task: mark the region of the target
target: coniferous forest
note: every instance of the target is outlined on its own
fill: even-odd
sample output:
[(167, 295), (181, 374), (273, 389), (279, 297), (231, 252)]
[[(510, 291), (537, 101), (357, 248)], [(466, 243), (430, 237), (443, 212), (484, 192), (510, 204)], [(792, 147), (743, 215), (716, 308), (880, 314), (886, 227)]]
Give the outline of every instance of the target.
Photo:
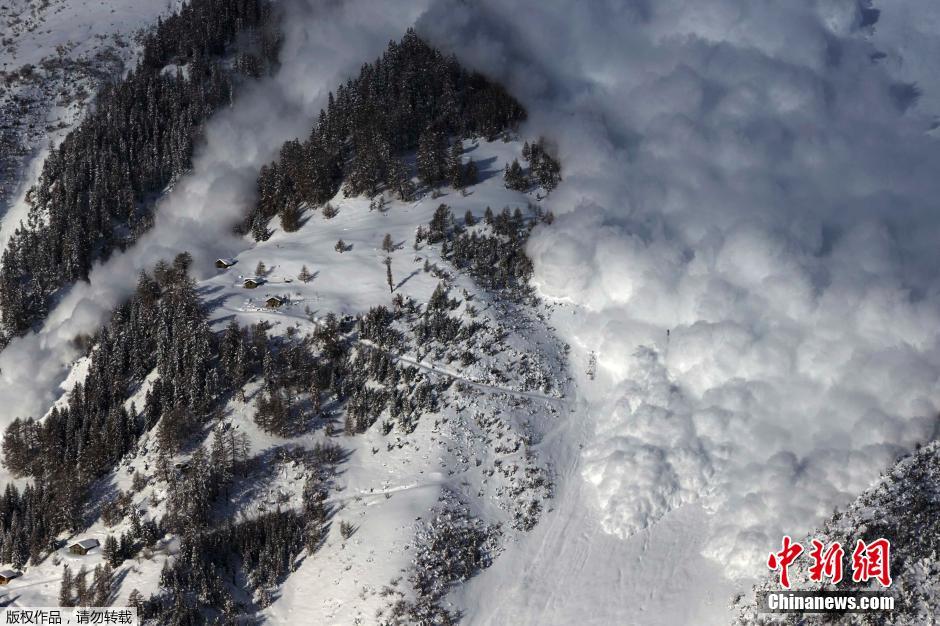
[(400, 42), (391, 42), (382, 57), (362, 67), (359, 76), (329, 94), (329, 103), (305, 141), (294, 140), (283, 144), (278, 161), (262, 168), (258, 181), (258, 202), (241, 227), (259, 241), (269, 237), (268, 221), (278, 214), (286, 231), (299, 227), (301, 204), (320, 205), (334, 196), (342, 184), (345, 195), (374, 195), (385, 189), (406, 200), (415, 192), (412, 173), (403, 160), (406, 152), (416, 151), (415, 166), (420, 183), (430, 186), (453, 182), (459, 187), (465, 177), (474, 178), (472, 163), (456, 170), (452, 165), (452, 141), (479, 136), (491, 139), (525, 119), (525, 110), (500, 86), (462, 68), (454, 57), (445, 56), (422, 41), (411, 29)]
[[(238, 73), (254, 76), (276, 64), (279, 44), (275, 10), (268, 0), (192, 0), (177, 14), (160, 23), (145, 39), (141, 62), (124, 79), (105, 87), (97, 97), (92, 111), (46, 159), (38, 183), (28, 192), (29, 214), (4, 250), (0, 267), (0, 306), (4, 339), (24, 333), (45, 317), (55, 291), (75, 281), (85, 279), (94, 261), (133, 243), (151, 225), (153, 204), (167, 185), (190, 168), (194, 145), (208, 116), (231, 101)], [(221, 60), (229, 54), (235, 57), (234, 69), (226, 69)]]
[(0, 623), (24, 623), (78, 622), (163, 626), (555, 624), (940, 624), (940, 250), (933, 161), (940, 159), (940, 76), (935, 72), (940, 2), (710, 0), (703, 2), (497, 2), (485, 0), (0, 0)]
[[(135, 292), (95, 335), (75, 338), (88, 366), (81, 380), (44, 416), (20, 416), (7, 427), (2, 444), (4, 466), (15, 476), (31, 479), (22, 490), (9, 484), (0, 499), (0, 560), (18, 568), (41, 563), (61, 547), (56, 538), (86, 529), (90, 519), (131, 520), (130, 529), (104, 542), (105, 563), (88, 587), (84, 571), (63, 570), (60, 605), (106, 600), (113, 569), (153, 547), (169, 532), (180, 538), (178, 552), (164, 566), (156, 592), (130, 596), (143, 617), (164, 624), (231, 623), (268, 605), (298, 557), (319, 549), (333, 512), (327, 504), (330, 476), (346, 451), (330, 442), (311, 450), (287, 445), (277, 453), (309, 468), (301, 504), (234, 521), (220, 512), (220, 503), (263, 470), (264, 461), (251, 458), (247, 438), (223, 427), (223, 411), (232, 400), (251, 406), (255, 425), (267, 435), (291, 439), (322, 428), (326, 435), (361, 436), (380, 422), (382, 434), (412, 434), (420, 421), (437, 412), (450, 383), (395, 357), (411, 337), (438, 350), (472, 341), (485, 325), (450, 315), (458, 305), (446, 271), (427, 304), (400, 297), (357, 316), (326, 313), (309, 335), (272, 333), (266, 321), (242, 327), (234, 318), (216, 333), (190, 273), (192, 257), (184, 253), (140, 274)], [(255, 77), (276, 67), (278, 48), (275, 13), (265, 0), (194, 0), (146, 37), (141, 63), (125, 79), (105, 88), (87, 117), (48, 158), (30, 197), (29, 221), (11, 239), (0, 266), (0, 304), (5, 340), (28, 331), (44, 318), (59, 289), (86, 277), (92, 263), (135, 241), (152, 223), (154, 202), (167, 185), (186, 172), (204, 120), (231, 100), (238, 73)], [(391, 193), (403, 200), (445, 184), (460, 190), (477, 182), (476, 164), (461, 160), (460, 141), (469, 138), (493, 139), (513, 129), (527, 114), (505, 90), (430, 47), (411, 30), (334, 93), (307, 140), (284, 143), (279, 158), (259, 171), (257, 204), (236, 228), (260, 241), (269, 237), (269, 220), (278, 215), (285, 230), (297, 229), (304, 206), (321, 205), (341, 190), (347, 195)], [(519, 213), (486, 211), (478, 228), (470, 213), (459, 223), (443, 203), (429, 224), (420, 226), (414, 245), (441, 245), (441, 257), (488, 288), (525, 296), (532, 266), (523, 249), (534, 224)], [(490, 530), (461, 514), (456, 534), (448, 524), (434, 527), (448, 570), (440, 585), (417, 576), (418, 603), (399, 605), (400, 614), (452, 616), (439, 606), (449, 585), (489, 564)], [(95, 502), (102, 480), (148, 445), (159, 451), (151, 476), (134, 475), (134, 485), (154, 480), (167, 485), (164, 515), (143, 521), (126, 492)], [(554, 188), (560, 178), (558, 165), (538, 143), (526, 146), (530, 175), (520, 169), (506, 178), (506, 186)], [(435, 562), (435, 551), (424, 551), (422, 568)], [(472, 542), (472, 549), (460, 550), (453, 542)], [(184, 452), (188, 461), (173, 463)]]

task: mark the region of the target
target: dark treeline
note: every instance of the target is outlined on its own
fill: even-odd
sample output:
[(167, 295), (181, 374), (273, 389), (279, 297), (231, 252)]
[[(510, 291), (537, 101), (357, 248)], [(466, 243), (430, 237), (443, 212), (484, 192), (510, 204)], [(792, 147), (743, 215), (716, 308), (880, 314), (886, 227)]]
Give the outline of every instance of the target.
[(302, 514), (294, 511), (276, 511), (236, 524), (226, 524), (221, 529), (200, 533), (188, 533), (183, 535), (179, 552), (173, 562), (168, 561), (161, 574), (160, 586), (167, 591), (154, 597), (144, 606), (144, 618), (156, 618), (156, 623), (168, 625), (207, 623), (206, 609), (219, 612), (224, 619), (234, 620), (246, 608), (237, 606), (230, 590), (231, 581), (235, 580), (240, 572), (250, 577), (249, 589), (261, 589), (260, 606), (267, 605), (273, 589), (290, 571), (294, 559), (304, 547), (304, 527)]
[[(271, 604), (277, 586), (294, 567), (295, 560), (305, 548), (309, 555), (319, 548), (328, 528), (329, 513), (324, 478), (343, 455), (336, 445), (317, 446), (308, 454), (304, 464), (314, 472), (305, 484), (301, 506), (297, 510), (276, 511), (238, 522), (214, 520), (209, 509), (215, 496), (227, 480), (213, 455), (198, 449), (184, 475), (173, 481), (169, 516), (169, 528), (181, 536), (181, 547), (175, 559), (165, 563), (159, 584), (162, 589), (139, 607), (144, 618), (155, 618), (158, 624), (200, 624), (209, 622), (213, 616), (223, 623), (234, 623), (236, 616)], [(250, 604), (237, 600), (237, 589), (254, 599)]]
[(9, 483), (0, 499), (0, 533), (2, 537), (0, 544), (0, 560), (12, 564), (14, 568), (21, 568), (28, 562), (38, 562), (53, 547), (52, 542), (56, 533), (56, 529), (68, 526), (78, 513), (73, 497), (68, 491), (68, 485), (48, 485), (44, 484), (28, 485), (21, 492)]
[[(345, 408), (344, 430), (349, 435), (365, 432), (386, 411), (391, 421), (389, 427), (397, 422), (406, 433), (412, 431), (422, 413), (435, 411), (437, 407), (436, 393), (427, 377), (415, 367), (401, 365), (382, 349), (373, 349), (366, 344), (354, 343), (354, 333), (383, 347), (391, 347), (402, 340), (391, 324), (398, 316), (380, 305), (356, 320), (327, 315), (312, 335), (303, 339), (274, 338), (263, 343), (262, 387), (256, 397), (255, 422), (267, 432), (284, 437), (296, 436), (308, 430), (316, 420), (332, 430), (333, 414), (341, 407)], [(252, 338), (249, 332), (231, 324), (223, 336), (224, 353), (241, 353)]]
[(343, 181), (346, 195), (375, 194), (384, 188), (406, 199), (413, 193), (412, 174), (400, 157), (407, 151), (417, 150), (417, 174), (422, 183), (429, 185), (473, 179), (475, 167), (471, 162), (462, 173), (455, 171), (451, 140), (479, 136), (491, 139), (525, 118), (525, 111), (502, 87), (462, 68), (453, 56), (445, 56), (425, 43), (410, 29), (401, 42), (391, 42), (386, 52), (372, 64), (363, 65), (358, 77), (337, 88), (306, 141), (293, 140), (284, 144), (278, 160), (262, 169), (258, 181), (259, 200), (242, 227), (259, 241), (269, 236), (268, 221), (278, 213), (286, 230), (298, 228), (302, 203), (322, 204), (335, 195)]
[(484, 212), (483, 223), (479, 225), (476, 217), (469, 210), (461, 223), (456, 220), (448, 206), (440, 204), (427, 227), (419, 227), (416, 236), (416, 246), (425, 241), (430, 244), (440, 244), (442, 256), (457, 268), (467, 272), (484, 288), (504, 291), (514, 296), (526, 296), (529, 292), (528, 281), (533, 271), (532, 264), (525, 251), (525, 246), (532, 229), (540, 221), (550, 223), (553, 218), (551, 213), (543, 214), (538, 211), (528, 220), (517, 207), (512, 213), (506, 207), (496, 215), (488, 206)]
[(145, 41), (142, 61), (123, 80), (105, 87), (98, 96), (93, 110), (46, 159), (39, 181), (27, 196), (31, 206), (26, 224), (21, 224), (3, 253), (0, 274), (0, 306), (4, 338), (25, 332), (46, 315), (53, 295), (61, 286), (86, 278), (93, 262), (132, 242), (152, 224), (152, 205), (166, 185), (191, 167), (192, 150), (205, 119), (232, 99), (234, 73), (219, 62), (228, 45), (238, 40), (237, 67), (252, 75), (276, 63), (278, 40), (273, 10), (268, 0), (191, 0), (179, 14), (163, 21)]
[[(176, 409), (195, 420), (204, 415), (217, 391), (212, 336), (191, 279), (187, 275), (189, 255), (180, 255), (172, 265), (159, 263), (152, 277), (143, 273), (133, 298), (116, 310), (108, 324), (98, 334), (85, 379), (72, 389), (64, 406), (55, 406), (42, 421), (16, 418), (7, 428), (3, 442), (4, 465), (16, 476), (31, 476), (43, 496), (52, 500), (49, 510), (54, 512), (53, 523), (34, 523), (38, 545), (45, 550), (55, 535), (80, 528), (82, 507), (88, 485), (111, 469), (137, 443), (138, 437), (158, 420), (164, 407)], [(124, 405), (131, 393), (155, 367), (160, 378), (149, 392), (143, 414), (132, 405), (128, 411)]]
[(525, 141), (522, 152), (523, 159), (527, 161), (529, 166), (528, 172), (520, 165), (517, 159), (513, 160), (512, 164), (506, 164), (504, 171), (504, 181), (507, 188), (519, 191), (527, 191), (534, 185), (540, 186), (547, 192), (554, 190), (561, 181), (561, 172), (560, 163), (550, 155), (546, 149), (544, 140), (540, 140), (531, 144)]
[(382, 623), (391, 626), (403, 626), (407, 624), (433, 624), (453, 626), (461, 622), (462, 615), (448, 607), (444, 599), (455, 584), (468, 580), (491, 565), (497, 549), (498, 540), (502, 531), (498, 525), (490, 526), (475, 517), (449, 493), (445, 493), (441, 503), (430, 519), (419, 526), (416, 539), (416, 550), (409, 579), (414, 589), (414, 600), (403, 597), (391, 603)]

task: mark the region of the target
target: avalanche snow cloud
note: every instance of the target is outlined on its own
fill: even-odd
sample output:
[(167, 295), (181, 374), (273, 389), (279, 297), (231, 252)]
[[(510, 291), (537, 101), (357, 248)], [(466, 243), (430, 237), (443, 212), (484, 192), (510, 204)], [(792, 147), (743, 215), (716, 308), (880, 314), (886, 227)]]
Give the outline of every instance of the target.
[(894, 2), (877, 7), (860, 0), (793, 0), (755, 3), (750, 0), (671, 0), (472, 2), (437, 2), (419, 23), (421, 34), (506, 83), (531, 111), (533, 127), (558, 142), (566, 179), (549, 200), (560, 217), (553, 227), (541, 230), (530, 245), (542, 294), (581, 305), (568, 332), (572, 345), (598, 354), (600, 399), (594, 403), (594, 434), (583, 450), (581, 473), (592, 488), (605, 530), (625, 538), (696, 499), (712, 513), (706, 554), (726, 563), (730, 574), (755, 573), (784, 533), (800, 535), (866, 487), (898, 454), (934, 436), (940, 395), (940, 209), (940, 144), (933, 136), (936, 86), (926, 71), (937, 50), (937, 7), (926, 2)]
[(133, 290), (140, 271), (152, 269), (156, 262), (188, 250), (195, 258), (193, 273), (201, 277), (212, 270), (212, 261), (219, 256), (232, 256), (251, 245), (248, 240), (232, 236), (232, 229), (255, 199), (256, 181), (260, 166), (274, 158), (283, 141), (307, 135), (319, 109), (326, 106), (328, 92), (359, 71), (361, 64), (380, 55), (390, 39), (399, 39), (424, 8), (422, 2), (403, 8), (365, 1), (325, 2), (318, 0), (285, 0), (280, 3), (284, 41), (281, 56), (282, 65), (277, 75), (241, 92), (230, 108), (214, 116), (206, 126), (205, 142), (196, 149), (193, 171), (177, 182), (171, 192), (158, 204), (153, 228), (131, 248), (94, 267), (87, 283), (78, 283), (66, 293), (38, 332), (14, 340), (0, 355), (0, 428), (19, 416), (41, 416), (59, 396), (68, 365), (77, 353), (71, 341), (81, 333), (94, 333), (111, 313)]
[(90, 282), (72, 289), (39, 332), (14, 342), (1, 355), (3, 419), (43, 412), (58, 393), (75, 334), (93, 330), (133, 287), (137, 271), (182, 249), (196, 253), (198, 267), (249, 244), (228, 237), (229, 227), (252, 200), (256, 170), (286, 139), (306, 133), (327, 92), (415, 22), (421, 35), (506, 84), (531, 112), (531, 128), (558, 142), (566, 180), (549, 198), (559, 220), (536, 235), (531, 246), (541, 293), (578, 304), (577, 321), (563, 330), (581, 358), (596, 350), (600, 372), (589, 388), (594, 426), (580, 463), (607, 531), (625, 538), (694, 499), (712, 511), (707, 552), (737, 573), (753, 573), (783, 533), (800, 534), (860, 491), (899, 453), (934, 435), (940, 395), (940, 267), (939, 145), (931, 133), (940, 99), (934, 67), (939, 9), (928, 0), (897, 0), (879, 7), (860, 0), (721, 0), (495, 1), (431, 0), (407, 3), (284, 1), (286, 34), (282, 71), (211, 122), (191, 174), (161, 204), (154, 230), (134, 248), (93, 270)]

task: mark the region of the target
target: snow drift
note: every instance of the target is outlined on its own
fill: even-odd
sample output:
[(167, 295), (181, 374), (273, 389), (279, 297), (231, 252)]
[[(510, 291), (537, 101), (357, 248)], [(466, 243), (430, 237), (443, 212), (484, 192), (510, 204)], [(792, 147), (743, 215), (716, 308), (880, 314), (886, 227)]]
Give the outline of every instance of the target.
[[(940, 396), (940, 319), (938, 166), (940, 146), (932, 136), (935, 84), (919, 72), (918, 50), (936, 49), (938, 39), (917, 24), (937, 19), (937, 8), (920, 1), (877, 6), (855, 0), (753, 4), (744, 0), (576, 3), (540, 0), (506, 7), (496, 2), (439, 2), (421, 19), (422, 34), (508, 84), (530, 110), (533, 126), (558, 142), (566, 180), (549, 201), (560, 218), (531, 241), (537, 285), (544, 295), (574, 303), (584, 310), (566, 331), (573, 346), (598, 353), (598, 379), (584, 384), (606, 389), (595, 408), (595, 433), (583, 453), (582, 476), (592, 486), (605, 530), (625, 538), (685, 504), (698, 499), (713, 513), (706, 553), (725, 563), (732, 574), (756, 573), (783, 533), (800, 534), (865, 488), (900, 452), (934, 436)], [(882, 19), (892, 25), (883, 36), (878, 30)]]

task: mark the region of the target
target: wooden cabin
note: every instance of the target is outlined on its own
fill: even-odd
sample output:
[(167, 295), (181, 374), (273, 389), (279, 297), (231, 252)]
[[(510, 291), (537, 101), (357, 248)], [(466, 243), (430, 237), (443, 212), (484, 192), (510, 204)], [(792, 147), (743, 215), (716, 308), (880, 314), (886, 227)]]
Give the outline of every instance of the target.
[(70, 553), (78, 555), (86, 555), (93, 549), (100, 545), (99, 540), (91, 538), (92, 539), (85, 539), (72, 544), (69, 548)]
[(228, 258), (218, 258), (215, 263), (215, 267), (219, 269), (226, 269), (232, 266), (238, 262), (234, 259)]
[(263, 280), (259, 278), (250, 277), (244, 279), (244, 283), (243, 285), (245, 289), (255, 289), (263, 283)]
[(273, 296), (266, 299), (265, 303), (265, 307), (271, 309), (281, 308), (280, 307), (287, 302), (286, 298), (281, 297), (277, 296)]
[(20, 572), (13, 570), (8, 569), (4, 570), (0, 570), (0, 585), (6, 585), (12, 580), (21, 576)]

